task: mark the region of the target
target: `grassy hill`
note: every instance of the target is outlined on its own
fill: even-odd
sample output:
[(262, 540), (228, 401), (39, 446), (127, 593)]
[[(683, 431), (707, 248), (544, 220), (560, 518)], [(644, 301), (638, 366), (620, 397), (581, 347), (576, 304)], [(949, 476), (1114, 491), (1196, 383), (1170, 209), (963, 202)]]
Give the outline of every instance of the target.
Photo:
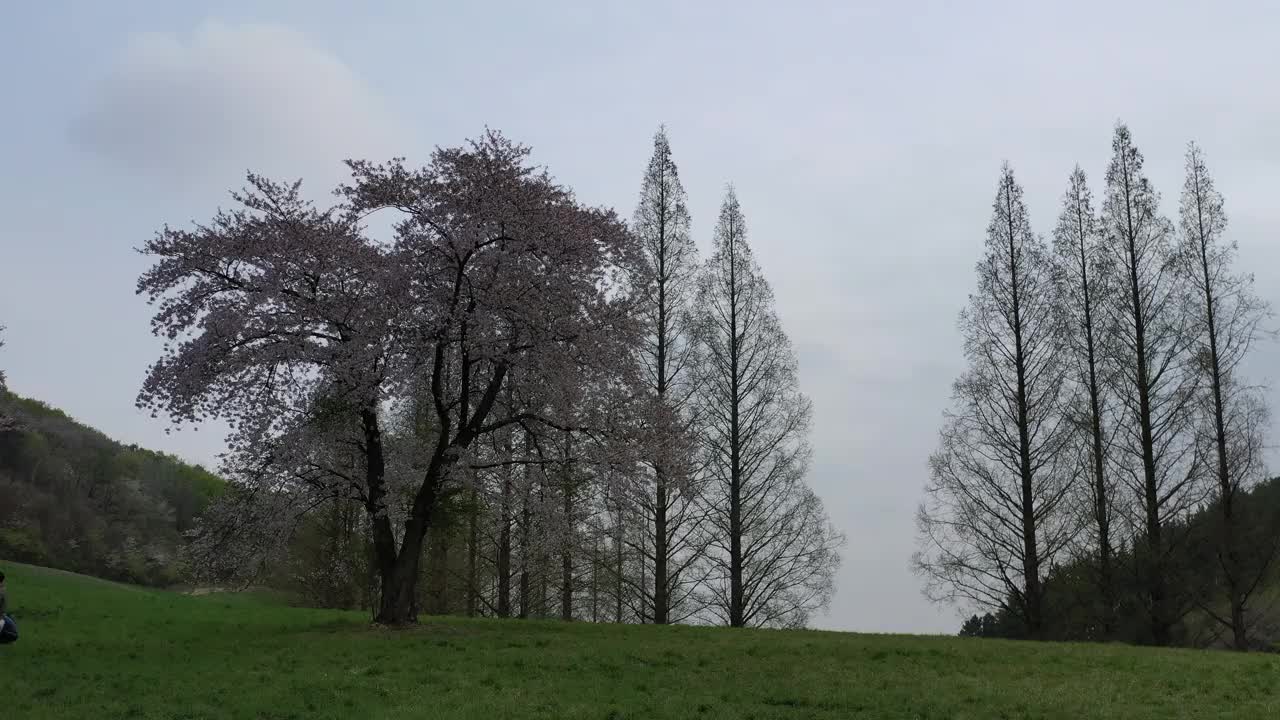
[(418, 629), (400, 632), (372, 629), (362, 614), (287, 608), (254, 596), (188, 596), (112, 583), (54, 570), (1, 563), (9, 577), (10, 604), (21, 625), (22, 640), (0, 648), (0, 715), (6, 718), (485, 718), (998, 718), (1280, 718), (1280, 656), (1074, 644), (1034, 644), (999, 640), (671, 627), (615, 626), (508, 620), (431, 619)]

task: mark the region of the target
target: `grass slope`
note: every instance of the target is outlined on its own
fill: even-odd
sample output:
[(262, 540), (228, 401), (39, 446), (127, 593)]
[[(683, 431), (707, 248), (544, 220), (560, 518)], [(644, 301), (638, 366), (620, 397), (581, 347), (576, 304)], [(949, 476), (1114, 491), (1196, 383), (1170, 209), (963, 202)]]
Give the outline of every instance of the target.
[(361, 614), (285, 608), (248, 596), (186, 596), (130, 587), (30, 566), (8, 565), (10, 605), (23, 630), (19, 643), (0, 647), (0, 717), (29, 720), (52, 718), (593, 718), (1083, 718), (1280, 718), (1280, 657), (1074, 644), (1040, 644), (953, 638), (573, 624), (551, 622), (433, 619), (417, 630), (394, 632), (371, 629)]

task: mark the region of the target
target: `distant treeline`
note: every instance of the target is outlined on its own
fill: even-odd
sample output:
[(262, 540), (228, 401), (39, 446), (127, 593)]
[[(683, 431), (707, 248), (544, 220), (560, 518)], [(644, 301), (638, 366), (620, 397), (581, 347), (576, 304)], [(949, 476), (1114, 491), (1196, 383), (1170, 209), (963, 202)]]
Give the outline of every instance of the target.
[(38, 401), (19, 397), (0, 387), (0, 500), (0, 557), (144, 585), (168, 585), (180, 581), (183, 537), (210, 500), (222, 492), (223, 482), (210, 472), (161, 453), (119, 443)]

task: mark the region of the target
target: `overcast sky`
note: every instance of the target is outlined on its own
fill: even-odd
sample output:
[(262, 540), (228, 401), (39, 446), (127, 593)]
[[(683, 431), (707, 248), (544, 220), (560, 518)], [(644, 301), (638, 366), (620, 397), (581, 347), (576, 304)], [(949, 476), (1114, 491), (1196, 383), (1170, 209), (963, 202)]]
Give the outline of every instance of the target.
[[(753, 243), (799, 356), (802, 387), (815, 401), (813, 484), (848, 539), (835, 602), (818, 626), (866, 631), (955, 632), (957, 611), (928, 604), (909, 568), (917, 506), (940, 419), (963, 358), (954, 320), (971, 287), (1002, 160), (1014, 164), (1039, 232), (1050, 233), (1068, 174), (1079, 162), (1099, 196), (1115, 121), (1129, 123), (1168, 214), (1176, 208), (1185, 142), (1199, 141), (1226, 201), (1233, 235), (1264, 296), (1280, 305), (1280, 12), (1262, 3), (960, 3), (553, 2), (470, 2), (465, 10), (432, 3), (224, 2), (13, 3), (0, 22), (0, 55), (5, 77), (0, 127), (0, 323), (9, 327), (0, 359), (16, 392), (44, 400), (113, 436), (211, 464), (222, 446), (217, 428), (171, 434), (132, 406), (145, 369), (161, 347), (149, 334), (148, 307), (132, 290), (145, 261), (133, 252), (155, 229), (208, 218), (250, 169), (281, 178), (299, 178), (320, 198), (341, 178), (343, 157), (425, 159), (432, 146), (457, 144), (491, 126), (533, 147), (535, 158), (588, 203), (611, 205), (630, 218), (656, 127), (665, 122), (691, 203), (694, 237), (705, 252), (725, 183), (735, 182)], [(1252, 364), (1259, 379), (1269, 379), (1280, 353), (1266, 346)]]

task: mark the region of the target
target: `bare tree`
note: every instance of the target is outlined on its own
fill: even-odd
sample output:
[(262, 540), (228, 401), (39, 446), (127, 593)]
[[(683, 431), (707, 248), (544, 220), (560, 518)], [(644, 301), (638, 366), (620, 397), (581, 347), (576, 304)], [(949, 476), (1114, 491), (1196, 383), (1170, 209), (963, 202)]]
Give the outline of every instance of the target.
[(965, 600), (993, 608), (1006, 608), (1022, 618), (1031, 637), (1041, 636), (1044, 626), (1044, 584), (1049, 568), (1073, 535), (1074, 525), (1063, 504), (1071, 485), (1071, 464), (1066, 452), (1072, 434), (1064, 416), (1066, 365), (1063, 356), (1062, 315), (1056, 311), (1052, 258), (1046, 242), (1032, 232), (1020, 186), (1008, 164), (1002, 170), (982, 260), (977, 264), (978, 285), (960, 319), (969, 367), (954, 385), (955, 409), (946, 415), (940, 448), (931, 459), (931, 481), (917, 518), (922, 546), (915, 558), (916, 569), (928, 580), (927, 593), (936, 600)]
[(697, 611), (693, 596), (701, 578), (700, 506), (697, 502), (698, 474), (691, 439), (693, 434), (691, 401), (694, 390), (695, 346), (690, 336), (690, 303), (696, 290), (697, 251), (689, 233), (690, 220), (685, 195), (664, 127), (655, 134), (653, 154), (646, 170), (632, 227), (649, 266), (645, 285), (638, 289), (638, 308), (645, 330), (645, 340), (638, 353), (647, 394), (655, 406), (647, 456), (644, 460), (649, 472), (637, 494), (637, 504), (653, 534), (637, 547), (652, 575), (652, 588), (638, 588), (651, 608), (642, 613), (658, 624), (682, 621)]
[(1115, 483), (1107, 468), (1111, 434), (1106, 429), (1107, 398), (1103, 359), (1105, 355), (1103, 324), (1112, 289), (1110, 267), (1100, 245), (1100, 231), (1085, 173), (1077, 166), (1071, 174), (1054, 235), (1054, 246), (1057, 262), (1057, 295), (1064, 318), (1064, 345), (1069, 363), (1068, 375), (1074, 384), (1074, 392), (1065, 406), (1074, 432), (1080, 474), (1088, 480), (1077, 484), (1093, 534), (1091, 551), (1095, 553), (1096, 580), (1101, 603), (1102, 636), (1110, 639), (1116, 632), (1117, 595), (1114, 564)]
[(1109, 326), (1112, 392), (1117, 401), (1116, 468), (1135, 496), (1140, 514), (1134, 521), (1142, 537), (1136, 551), (1149, 621), (1150, 641), (1167, 645), (1186, 600), (1171, 581), (1170, 549), (1177, 542), (1165, 531), (1170, 521), (1185, 515), (1201, 500), (1190, 433), (1197, 375), (1188, 369), (1188, 348), (1190, 340), (1186, 285), (1176, 260), (1171, 223), (1158, 213), (1159, 196), (1143, 173), (1143, 157), (1134, 145), (1127, 127), (1118, 124), (1114, 133), (1112, 158), (1106, 174), (1106, 193), (1102, 214), (1103, 249), (1116, 268), (1120, 288), (1110, 308)]
[(1204, 603), (1205, 610), (1232, 633), (1232, 644), (1237, 651), (1249, 648), (1247, 605), (1262, 579), (1276, 549), (1274, 540), (1250, 547), (1241, 542), (1241, 523), (1236, 510), (1236, 496), (1262, 478), (1262, 433), (1268, 412), (1260, 393), (1240, 375), (1240, 366), (1261, 333), (1261, 324), (1270, 312), (1268, 305), (1254, 293), (1252, 275), (1235, 273), (1236, 244), (1223, 238), (1227, 223), (1222, 196), (1216, 191), (1199, 147), (1192, 143), (1186, 153), (1186, 175), (1180, 202), (1180, 243), (1177, 253), (1196, 300), (1189, 329), (1193, 344), (1194, 367), (1201, 377), (1195, 455), (1206, 475), (1214, 479), (1219, 517), (1217, 557), (1223, 591), (1229, 610), (1225, 616)]
[(715, 234), (715, 249), (701, 276), (697, 301), (699, 334), (705, 356), (700, 364), (699, 403), (710, 483), (706, 495), (714, 572), (708, 584), (713, 617), (734, 627), (768, 625), (797, 626), (829, 602), (842, 537), (829, 525), (820, 501), (804, 483), (810, 451), (807, 441), (812, 405), (798, 390), (796, 360), (773, 307), (773, 294), (747, 244), (745, 221), (736, 195), (730, 187), (723, 202)]

